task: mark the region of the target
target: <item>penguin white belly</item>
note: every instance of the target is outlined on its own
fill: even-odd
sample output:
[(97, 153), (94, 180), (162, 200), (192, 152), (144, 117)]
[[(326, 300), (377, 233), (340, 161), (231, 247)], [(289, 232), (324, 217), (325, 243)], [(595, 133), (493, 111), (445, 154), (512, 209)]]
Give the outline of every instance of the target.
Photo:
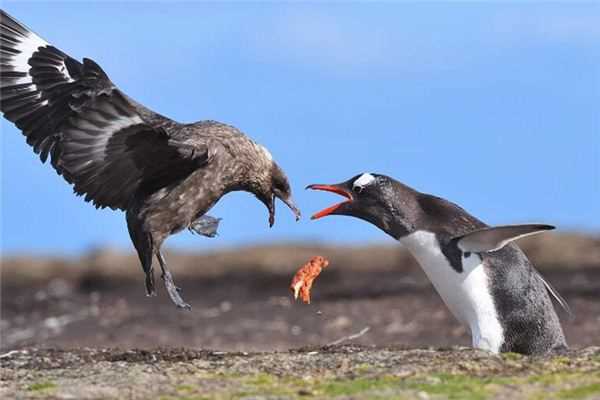
[(463, 269), (461, 273), (454, 270), (441, 250), (435, 234), (425, 231), (418, 231), (402, 238), (400, 242), (408, 248), (417, 260), (445, 303), (458, 320), (470, 328), (472, 335), (473, 347), (493, 352), (498, 353), (504, 340), (504, 334), (489, 286), (489, 281), (479, 255), (474, 254), (462, 259)]

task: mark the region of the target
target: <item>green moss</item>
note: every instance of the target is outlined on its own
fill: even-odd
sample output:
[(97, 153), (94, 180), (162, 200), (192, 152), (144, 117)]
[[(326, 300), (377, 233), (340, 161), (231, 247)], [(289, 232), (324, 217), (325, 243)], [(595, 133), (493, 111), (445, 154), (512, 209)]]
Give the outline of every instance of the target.
[(549, 372), (549, 373), (538, 375), (534, 375), (528, 378), (528, 382), (533, 383), (538, 383), (546, 385), (563, 384), (566, 382), (584, 381), (587, 378), (594, 375), (583, 374), (581, 373), (561, 372)]
[(514, 361), (523, 359), (523, 355), (522, 355), (518, 353), (502, 353), (502, 357), (505, 361), (506, 360)]
[(196, 391), (196, 389), (194, 386), (185, 384), (182, 384), (175, 386), (175, 390), (179, 393), (187, 394), (192, 393)]
[(261, 386), (273, 386), (277, 385), (277, 378), (276, 378), (271, 375), (265, 373), (261, 373), (252, 376), (247, 379), (246, 380), (247, 383), (252, 385)]
[(50, 381), (43, 381), (45, 382), (40, 382), (34, 383), (28, 386), (27, 389), (29, 391), (50, 391), (58, 387), (57, 386), (56, 384)]
[(261, 373), (238, 378), (239, 386), (233, 393), (233, 398), (242, 398), (260, 395), (267, 395), (293, 397), (303, 386), (303, 381), (290, 377), (279, 377), (264, 373)]
[(159, 397), (159, 400), (206, 400), (210, 398), (206, 396), (207, 395), (202, 393), (203, 389), (201, 385), (187, 384), (184, 383), (176, 385), (172, 388), (177, 394), (164, 395)]
[(426, 374), (403, 378), (388, 375), (351, 378), (344, 377), (330, 378), (321, 374), (309, 379), (304, 379), (288, 375), (280, 376), (268, 373), (259, 373), (250, 375), (222, 373), (202, 375), (202, 382), (207, 383), (211, 389), (210, 394), (203, 385), (188, 381), (173, 387), (176, 393), (162, 400), (203, 400), (207, 398), (219, 400), (239, 399), (260, 396), (301, 400), (307, 395), (317, 398), (343, 398), (372, 399), (391, 398), (398, 399), (415, 397), (416, 392), (424, 392), (433, 398), (448, 399), (482, 400), (498, 395), (506, 394), (507, 386), (511, 386), (510, 393), (519, 388), (520, 397), (530, 399), (584, 399), (600, 394), (600, 374), (593, 372), (550, 372), (531, 376), (500, 376), (492, 375), (485, 377), (462, 374)]
[(564, 399), (584, 399), (591, 396), (600, 394), (600, 373), (596, 372), (577, 372), (573, 373), (567, 372), (558, 373), (557, 372), (532, 376), (526, 379), (525, 383), (537, 385), (538, 392), (530, 398), (533, 400), (544, 400), (549, 398)]
[(363, 378), (348, 380), (338, 380), (320, 383), (314, 386), (315, 391), (328, 397), (340, 396), (365, 395), (369, 398), (393, 393), (398, 394), (403, 392), (407, 395), (415, 391), (422, 391), (430, 395), (438, 396), (450, 399), (482, 400), (487, 398), (496, 391), (500, 384), (513, 383), (509, 378), (482, 378), (465, 375), (438, 374), (425, 377), (404, 379), (394, 377), (382, 377), (369, 379)]
[(236, 398), (242, 398), (255, 395), (264, 395), (283, 396), (291, 398), (296, 398), (300, 397), (299, 393), (303, 391), (321, 397), (331, 398), (338, 396), (366, 395), (370, 398), (376, 398), (391, 393), (397, 393), (402, 387), (400, 378), (389, 377), (346, 379), (317, 379), (308, 381), (292, 377), (279, 377), (268, 374), (258, 374), (241, 380), (238, 390), (232, 395)]
[(509, 383), (507, 379), (495, 378), (483, 378), (464, 375), (438, 374), (428, 378), (429, 382), (411, 382), (408, 386), (413, 389), (426, 392), (426, 394), (443, 396), (449, 399), (461, 399), (476, 400), (485, 399), (490, 396), (500, 384)]
[(381, 390), (400, 386), (400, 379), (388, 377), (382, 377), (369, 379), (362, 378), (347, 380), (335, 380), (323, 383), (319, 383), (314, 386), (315, 391), (329, 396), (352, 395), (368, 392), (376, 392)]
[(552, 363), (558, 366), (562, 366), (569, 365), (571, 364), (571, 360), (569, 357), (559, 356), (557, 357), (552, 358)]
[(371, 370), (372, 370), (372, 366), (370, 364), (366, 363), (362, 363), (360, 364), (359, 364), (354, 367), (354, 371), (360, 373), (365, 373)]
[(600, 383), (591, 383), (593, 384), (581, 385), (575, 388), (569, 389), (565, 389), (561, 390), (557, 393), (557, 397), (561, 399), (583, 399), (594, 396), (596, 397), (600, 395)]

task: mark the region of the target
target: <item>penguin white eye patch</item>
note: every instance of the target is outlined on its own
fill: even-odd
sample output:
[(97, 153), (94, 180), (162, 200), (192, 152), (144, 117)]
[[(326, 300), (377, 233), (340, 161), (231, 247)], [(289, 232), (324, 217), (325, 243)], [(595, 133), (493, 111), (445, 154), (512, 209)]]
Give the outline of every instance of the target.
[(361, 190), (366, 186), (371, 184), (376, 181), (375, 180), (376, 178), (372, 175), (368, 173), (364, 173), (354, 181), (353, 185), (353, 189), (357, 189)]

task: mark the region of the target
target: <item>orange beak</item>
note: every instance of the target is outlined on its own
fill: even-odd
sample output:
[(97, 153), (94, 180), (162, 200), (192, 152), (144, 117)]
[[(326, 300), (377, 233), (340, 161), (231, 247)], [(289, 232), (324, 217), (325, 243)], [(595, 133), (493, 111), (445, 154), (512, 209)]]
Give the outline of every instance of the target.
[(340, 195), (348, 199), (348, 200), (338, 203), (322, 210), (318, 212), (311, 216), (311, 220), (315, 220), (324, 217), (333, 213), (345, 204), (350, 203), (353, 199), (351, 193), (339, 185), (312, 184), (306, 187), (306, 189), (325, 191), (335, 193)]

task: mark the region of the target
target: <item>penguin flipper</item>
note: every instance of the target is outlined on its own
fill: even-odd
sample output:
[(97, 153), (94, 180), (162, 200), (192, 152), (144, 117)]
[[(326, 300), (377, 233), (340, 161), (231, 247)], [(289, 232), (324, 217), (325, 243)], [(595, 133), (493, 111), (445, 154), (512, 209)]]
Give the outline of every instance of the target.
[(466, 253), (471, 253), (492, 252), (500, 249), (512, 241), (523, 237), (550, 230), (555, 229), (554, 226), (542, 224), (526, 224), (522, 225), (509, 225), (492, 227), (480, 229), (454, 239), (459, 249)]

